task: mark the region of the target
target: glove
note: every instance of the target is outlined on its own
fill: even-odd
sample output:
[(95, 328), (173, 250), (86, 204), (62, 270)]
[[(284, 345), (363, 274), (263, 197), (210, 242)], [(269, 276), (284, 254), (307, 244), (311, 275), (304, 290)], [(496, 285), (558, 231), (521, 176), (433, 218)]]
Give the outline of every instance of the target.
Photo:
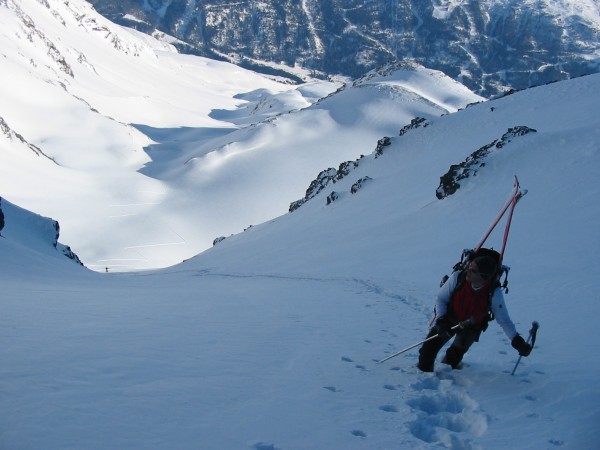
[(532, 349), (531, 345), (529, 345), (518, 333), (513, 339), (511, 343), (513, 348), (514, 348), (518, 351), (520, 356), (527, 356), (531, 353)]
[(444, 317), (440, 317), (436, 322), (436, 329), (439, 339), (447, 340), (451, 338), (454, 332), (451, 330), (452, 324)]

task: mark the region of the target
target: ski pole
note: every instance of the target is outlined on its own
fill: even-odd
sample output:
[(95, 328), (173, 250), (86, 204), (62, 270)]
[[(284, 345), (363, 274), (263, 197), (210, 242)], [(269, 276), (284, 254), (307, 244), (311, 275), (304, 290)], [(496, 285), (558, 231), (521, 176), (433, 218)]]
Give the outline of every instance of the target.
[[(539, 324), (537, 321), (533, 321), (535, 322), (532, 322), (532, 327), (529, 332), (529, 337), (528, 335), (527, 343), (531, 345), (532, 349), (535, 343), (538, 327), (539, 329)], [(514, 375), (517, 368), (521, 360), (522, 356), (520, 355), (511, 374), (512, 375)]]
[[(433, 339), (437, 338), (440, 334), (436, 334), (428, 338), (408, 347), (393, 354), (377, 362), (382, 363), (401, 354), (418, 346)], [(459, 328), (463, 328), (467, 325), (472, 322), (472, 319), (468, 319), (450, 328), (451, 331)]]

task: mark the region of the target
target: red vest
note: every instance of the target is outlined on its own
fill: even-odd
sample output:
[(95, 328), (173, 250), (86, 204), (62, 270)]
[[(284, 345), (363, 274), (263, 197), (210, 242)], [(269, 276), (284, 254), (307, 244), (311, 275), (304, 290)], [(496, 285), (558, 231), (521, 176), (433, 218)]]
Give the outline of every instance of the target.
[(472, 317), (476, 326), (486, 323), (488, 319), (488, 314), (490, 307), (490, 300), (489, 287), (484, 287), (478, 290), (474, 290), (468, 282), (464, 281), (460, 287), (453, 293), (449, 306), (453, 316), (459, 321), (463, 321)]

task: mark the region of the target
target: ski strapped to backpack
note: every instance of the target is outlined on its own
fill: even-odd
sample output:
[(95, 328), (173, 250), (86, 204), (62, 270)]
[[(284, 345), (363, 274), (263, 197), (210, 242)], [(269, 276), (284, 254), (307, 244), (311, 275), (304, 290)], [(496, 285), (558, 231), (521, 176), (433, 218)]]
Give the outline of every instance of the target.
[[(493, 287), (490, 291), (490, 297), (489, 302), (491, 307), (491, 297), (495, 288), (501, 288), (508, 294), (508, 274), (511, 268), (502, 264), (513, 215), (516, 205), (519, 201), (527, 192), (527, 190), (522, 190), (519, 181), (515, 175), (514, 185), (510, 195), (475, 248), (463, 250), (460, 261), (453, 266), (453, 273), (461, 271), (455, 291), (459, 289), (464, 281), (464, 271), (469, 265), (471, 261), (480, 256), (490, 256), (497, 264), (497, 272)], [(502, 246), (499, 253), (492, 248), (487, 248), (483, 247), (488, 238), (501, 220), (508, 212), (503, 238)], [(440, 282), (440, 287), (449, 279), (449, 275), (445, 275)], [(436, 320), (437, 316), (434, 308), (434, 313), (430, 325)], [(493, 320), (490, 307), (490, 315), (489, 320)]]
[(500, 265), (505, 251), (508, 236), (512, 220), (514, 209), (519, 201), (527, 192), (527, 190), (521, 190), (520, 183), (515, 175), (515, 179), (513, 189), (509, 197), (488, 229), (474, 250), (476, 251), (482, 247), (487, 239), (500, 221), (506, 212), (509, 211), (504, 233), (502, 247), (500, 252)]

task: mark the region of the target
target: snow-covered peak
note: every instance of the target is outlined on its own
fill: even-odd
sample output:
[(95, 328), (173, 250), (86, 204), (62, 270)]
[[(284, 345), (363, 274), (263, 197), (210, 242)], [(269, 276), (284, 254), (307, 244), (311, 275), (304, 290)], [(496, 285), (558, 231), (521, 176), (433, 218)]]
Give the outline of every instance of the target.
[[(556, 17), (557, 20), (564, 22), (575, 22), (581, 20), (590, 24), (598, 31), (600, 31), (600, 6), (597, 0), (547, 0), (542, 3), (542, 7), (550, 14)], [(533, 0), (529, 0), (525, 2), (534, 5), (539, 5), (540, 3)]]
[[(482, 0), (477, 2), (462, 0), (396, 0), (392, 3), (360, 0), (305, 0), (301, 2), (286, 2), (283, 8), (279, 2), (257, 2), (225, 3), (221, 1), (171, 0), (143, 2), (128, 0), (91, 0), (101, 12), (116, 21), (151, 33), (157, 28), (187, 42), (177, 47), (205, 54), (217, 54), (226, 59), (265, 68), (277, 64), (309, 68), (316, 73), (357, 77), (384, 64), (411, 58), (430, 68), (441, 70), (481, 95), (491, 98), (511, 89), (521, 89), (554, 81), (598, 72), (598, 64), (600, 36), (598, 2), (593, 0)], [(125, 19), (125, 15), (136, 15), (136, 20)]]
[[(375, 151), (300, 208), (228, 238), (183, 264), (157, 271), (112, 275), (72, 269), (50, 277), (42, 266), (53, 257), (48, 239), (39, 239), (49, 253), (26, 253), (18, 261), (9, 238), (0, 238), (0, 274), (2, 317), (3, 394), (0, 398), (0, 420), (9, 432), (0, 433), (0, 441), (9, 448), (145, 448), (293, 449), (436, 448), (505, 449), (509, 431), (511, 448), (560, 448), (595, 449), (599, 438), (597, 420), (600, 416), (597, 381), (600, 359), (589, 330), (595, 330), (600, 304), (594, 297), (600, 273), (597, 256), (600, 252), (598, 187), (600, 120), (597, 111), (600, 75), (593, 75), (520, 92), (440, 117), (411, 120), (400, 134), (379, 141)], [(506, 305), (518, 331), (525, 337), (535, 319), (540, 325), (535, 349), (510, 376), (519, 356), (495, 321), (465, 356), (465, 369), (456, 372), (438, 361), (434, 375), (416, 370), (417, 348), (381, 365), (377, 361), (426, 337), (440, 277), (449, 272), (463, 250), (479, 241), (511, 190), (515, 174), (528, 192), (515, 209), (504, 261), (511, 267)], [(440, 200), (436, 194), (442, 177), (455, 165), (461, 169), (458, 190)], [(504, 226), (503, 220), (485, 244), (498, 248)], [(272, 126), (294, 134), (300, 130), (276, 120)]]
[[(446, 114), (474, 97), (428, 71), (392, 71), (340, 89), (337, 83), (284, 86), (229, 65), (155, 49), (147, 56), (126, 53), (100, 39), (85, 56), (99, 75), (75, 62), (62, 44), (67, 25), (39, 28), (58, 32), (51, 41), (74, 75), (42, 49), (37, 67), (23, 57), (30, 49), (13, 2), (0, 0), (0, 187), (2, 218), (0, 245), (1, 371), (0, 446), (8, 448), (295, 449), (435, 448), (505, 450), (509, 433), (511, 449), (595, 448), (600, 441), (598, 383), (600, 360), (594, 335), (600, 310), (597, 294), (600, 213), (598, 179), (600, 164), (600, 74), (526, 90)], [(466, 354), (464, 371), (454, 371), (437, 361), (435, 375), (416, 370), (417, 348), (381, 365), (380, 359), (425, 338), (440, 277), (449, 272), (461, 253), (479, 240), (511, 190), (515, 174), (528, 191), (515, 210), (504, 261), (512, 267), (506, 305), (518, 331), (525, 337), (534, 319), (541, 324), (535, 349), (511, 377), (518, 355), (495, 322)], [(61, 237), (102, 274), (83, 269), (58, 252), (56, 221), (61, 220)], [(45, 2), (18, 2), (35, 23), (55, 24)], [(177, 262), (222, 234), (227, 239), (183, 263), (162, 270), (112, 274)], [(324, 188), (292, 213), (284, 213), (320, 172)], [(500, 247), (503, 221), (485, 244)], [(327, 91), (335, 93), (303, 108)]]
[(215, 238), (232, 234), (285, 213), (290, 203), (303, 196), (307, 183), (324, 168), (369, 152), (380, 137), (393, 134), (416, 116), (439, 116), (481, 99), (440, 73), (418, 66), (386, 68), (355, 84), (312, 80), (300, 85), (286, 84), (230, 64), (175, 52), (173, 47), (151, 37), (107, 22), (83, 1), (48, 3), (31, 0), (13, 0), (0, 10), (0, 38), (3, 60), (0, 84), (2, 129), (7, 131), (0, 143), (0, 193), (22, 206), (60, 221), (63, 235), (88, 266), (98, 269), (128, 270), (162, 267), (180, 262), (210, 247)]
[(466, 101), (468, 104), (486, 100), (472, 92), (463, 85), (450, 78), (440, 71), (428, 69), (415, 62), (404, 62), (399, 64), (392, 64), (370, 72), (354, 82), (354, 86), (375, 85), (379, 84), (391, 86), (411, 92), (434, 104), (441, 106), (449, 112), (455, 112), (465, 106)]
[[(600, 30), (600, 18), (598, 1), (592, 0), (497, 0), (484, 0), (479, 2), (486, 9), (497, 8), (518, 10), (524, 6), (544, 11), (555, 17), (558, 22), (582, 20), (592, 25), (598, 30)], [(444, 20), (450, 18), (453, 11), (457, 8), (468, 6), (468, 1), (464, 0), (439, 0), (434, 2), (433, 7), (433, 16), (438, 19)]]
[[(352, 164), (335, 169), (318, 181), (326, 186), (294, 212), (222, 242), (189, 263), (243, 272), (245, 266), (259, 271), (274, 272), (291, 255), (307, 247), (308, 262), (288, 263), (314, 277), (324, 263), (331, 272), (341, 276), (351, 266), (360, 265), (363, 272), (376, 276), (387, 271), (387, 266), (413, 280), (424, 272), (432, 276), (449, 264), (457, 250), (475, 245), (510, 188), (515, 175), (519, 176), (525, 188), (530, 190), (519, 212), (525, 224), (513, 230), (507, 256), (526, 266), (535, 265), (543, 247), (549, 259), (553, 250), (561, 253), (561, 261), (577, 265), (592, 264), (593, 253), (583, 249), (593, 238), (587, 222), (579, 224), (575, 218), (579, 213), (595, 215), (587, 206), (597, 194), (594, 181), (598, 166), (598, 152), (593, 143), (600, 129), (595, 111), (600, 74), (519, 92), (496, 100), (474, 105), (457, 113), (421, 121), (405, 128), (401, 134), (373, 144), (369, 153)], [(448, 198), (438, 195), (442, 180), (453, 168), (460, 188)], [(563, 236), (560, 243), (548, 244), (574, 225), (588, 237)], [(256, 260), (245, 245), (259, 245), (266, 252)], [(554, 214), (567, 206), (558, 206), (555, 198), (567, 199), (569, 214)], [(493, 235), (489, 245), (500, 247), (502, 235)], [(369, 181), (361, 188), (352, 192), (355, 183), (368, 177)], [(356, 250), (352, 243), (358, 243), (366, 251), (355, 259)], [(323, 234), (331, 241), (329, 247), (319, 244)], [(525, 251), (528, 246), (537, 248), (533, 254)], [(390, 247), (402, 252), (397, 259)], [(544, 225), (536, 232), (536, 224)], [(572, 254), (568, 248), (579, 249)], [(247, 266), (248, 259), (255, 262)]]

